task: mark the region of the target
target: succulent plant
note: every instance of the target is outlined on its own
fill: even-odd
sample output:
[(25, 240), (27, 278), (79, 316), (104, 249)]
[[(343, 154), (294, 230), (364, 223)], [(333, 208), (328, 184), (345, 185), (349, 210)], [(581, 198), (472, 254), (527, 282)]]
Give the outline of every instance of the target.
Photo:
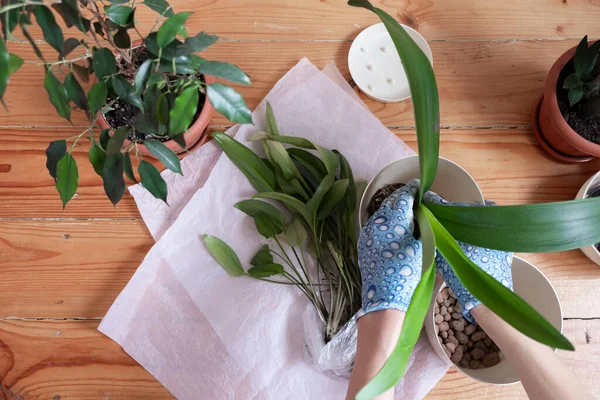
[(600, 62), (599, 58), (600, 50), (600, 41), (597, 41), (590, 46), (588, 46), (587, 34), (580, 42), (577, 47), (575, 55), (573, 59), (574, 71), (566, 77), (563, 84), (563, 88), (568, 90), (568, 95), (570, 106), (573, 107), (579, 103), (579, 112), (586, 116), (593, 116), (600, 115)]

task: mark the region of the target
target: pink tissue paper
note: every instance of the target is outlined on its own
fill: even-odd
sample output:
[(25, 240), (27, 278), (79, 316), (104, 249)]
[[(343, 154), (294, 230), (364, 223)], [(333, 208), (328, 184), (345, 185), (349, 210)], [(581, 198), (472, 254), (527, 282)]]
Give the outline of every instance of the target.
[[(233, 278), (227, 275), (208, 253), (201, 237), (206, 233), (220, 237), (232, 246), (245, 266), (264, 240), (256, 231), (252, 219), (233, 207), (235, 203), (251, 197), (255, 192), (244, 176), (212, 141), (182, 161), (183, 177), (165, 170), (162, 174), (169, 186), (169, 208), (138, 185), (129, 188), (156, 243), (110, 309), (98, 329), (115, 341), (179, 399), (243, 400), (250, 399), (344, 399), (348, 380), (316, 370), (306, 356), (302, 316), (308, 302), (296, 288), (243, 278)], [(257, 143), (247, 141), (248, 136), (265, 126), (265, 99), (272, 104), (280, 130), (285, 134), (305, 137), (325, 147), (340, 150), (347, 158), (357, 179), (369, 180), (385, 165), (414, 152), (387, 129), (366, 108), (333, 64), (320, 71), (306, 59), (302, 59), (274, 87), (253, 113), (254, 125), (237, 125), (226, 131), (244, 144), (258, 151)], [(444, 375), (449, 365), (438, 357), (423, 333), (412, 355), (406, 375), (396, 388), (396, 399), (422, 399)]]

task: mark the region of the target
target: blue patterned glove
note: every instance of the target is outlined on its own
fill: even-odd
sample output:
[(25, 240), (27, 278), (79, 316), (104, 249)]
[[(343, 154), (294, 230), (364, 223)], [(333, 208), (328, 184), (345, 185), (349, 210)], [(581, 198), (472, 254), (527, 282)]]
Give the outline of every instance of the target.
[[(496, 280), (512, 290), (512, 263), (513, 253), (478, 247), (458, 241), (463, 252), (477, 265)], [(436, 255), (436, 270), (443, 278), (447, 285), (451, 288), (462, 307), (462, 314), (470, 323), (476, 323), (471, 315), (470, 310), (481, 303), (462, 284), (444, 257), (437, 250)], [(424, 197), (426, 202), (441, 204), (449, 204), (463, 206), (467, 204), (461, 203), (450, 203), (433, 192), (427, 192)], [(495, 203), (486, 201), (486, 205), (495, 205)]]
[(414, 221), (413, 208), (414, 198), (419, 186), (419, 180), (414, 180), (397, 190), (384, 201), (379, 209), (367, 222), (362, 228), (358, 242), (358, 252), (362, 281), (362, 308), (360, 316), (373, 311), (394, 308), (402, 311), (406, 311), (421, 276), (422, 258), (422, 242), (413, 237)]

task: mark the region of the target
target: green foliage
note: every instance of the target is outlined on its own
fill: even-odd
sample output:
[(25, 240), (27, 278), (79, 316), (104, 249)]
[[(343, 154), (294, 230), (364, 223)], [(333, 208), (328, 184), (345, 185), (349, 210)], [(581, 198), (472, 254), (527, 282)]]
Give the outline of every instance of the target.
[(10, 56), (3, 40), (0, 37), (0, 100), (1, 100), (6, 90), (8, 84), (10, 72), (9, 62), (10, 60)]
[(108, 18), (115, 23), (119, 25), (126, 25), (130, 23), (133, 16), (133, 11), (134, 11), (131, 7), (118, 4), (112, 4), (103, 8)]
[(258, 232), (266, 238), (273, 238), (284, 231), (285, 220), (283, 215), (279, 209), (268, 203), (263, 201), (250, 199), (237, 203), (235, 207), (253, 218)]
[(70, 153), (65, 153), (57, 164), (56, 173), (56, 183), (55, 185), (60, 195), (64, 208), (75, 194), (78, 186), (78, 180), (79, 178), (77, 164), (75, 160)]
[(183, 27), (185, 23), (189, 17), (193, 13), (189, 12), (180, 12), (168, 18), (162, 25), (158, 31), (157, 38), (157, 43), (160, 48), (164, 48), (175, 39), (178, 33)]
[(88, 103), (90, 114), (95, 115), (103, 107), (106, 102), (107, 96), (107, 85), (103, 80), (94, 84), (91, 88), (88, 93)]
[(51, 102), (60, 116), (70, 121), (71, 109), (69, 105), (69, 101), (67, 91), (63, 85), (55, 76), (51, 70), (48, 70), (44, 83), (44, 87), (49, 95), (50, 102)]
[(62, 31), (56, 22), (54, 15), (46, 6), (39, 5), (33, 7), (33, 12), (38, 23), (42, 29), (43, 33), (44, 39), (48, 44), (58, 51), (59, 55), (62, 55), (64, 48), (64, 37)]
[(88, 155), (89, 160), (97, 174), (102, 177), (104, 165), (106, 158), (106, 153), (104, 149), (94, 142), (91, 145)]
[(121, 200), (125, 190), (125, 182), (123, 178), (123, 158), (120, 153), (115, 153), (117, 154), (108, 155), (105, 161), (102, 174), (104, 189), (107, 196), (113, 205), (115, 205)]
[(115, 57), (112, 51), (106, 48), (100, 48), (94, 53), (93, 62), (94, 73), (96, 74), (97, 78), (101, 80), (103, 78), (111, 75), (117, 72), (117, 67)]
[(161, 142), (156, 140), (149, 140), (145, 142), (145, 143), (148, 150), (170, 170), (181, 175), (183, 175), (180, 164), (180, 161), (178, 157), (174, 152)]
[(217, 237), (205, 234), (203, 239), (208, 250), (211, 254), (229, 275), (236, 277), (244, 274), (243, 268), (239, 259), (235, 253), (227, 244)]
[(246, 124), (252, 124), (252, 119), (251, 112), (247, 107), (245, 102), (241, 95), (232, 88), (226, 85), (218, 83), (208, 85), (208, 98), (214, 108), (230, 120), (236, 122)]
[(199, 96), (199, 92), (197, 86), (192, 86), (187, 88), (176, 97), (172, 108), (168, 111), (169, 129), (169, 134), (172, 136), (180, 134), (186, 131), (192, 122), (198, 106)]
[(123, 154), (123, 166), (125, 174), (127, 178), (136, 183), (138, 183), (134, 172), (130, 154), (127, 152)]
[(571, 107), (580, 104), (578, 111), (587, 116), (600, 115), (600, 41), (597, 41), (590, 46), (588, 46), (587, 34), (577, 46), (575, 55), (573, 59), (573, 72), (564, 79), (563, 88), (568, 90), (568, 96)]
[(75, 77), (71, 71), (65, 79), (64, 84), (67, 92), (68, 98), (71, 101), (79, 108), (83, 110), (88, 110), (88, 104), (86, 95), (83, 89), (80, 84)]
[(151, 164), (145, 160), (142, 160), (138, 168), (142, 185), (156, 198), (161, 200), (167, 203), (167, 187), (166, 183), (162, 177), (157, 169)]
[(47, 157), (46, 166), (51, 177), (55, 180), (57, 179), (57, 165), (59, 161), (67, 153), (66, 146), (66, 140), (58, 140), (50, 143), (48, 147), (45, 152)]

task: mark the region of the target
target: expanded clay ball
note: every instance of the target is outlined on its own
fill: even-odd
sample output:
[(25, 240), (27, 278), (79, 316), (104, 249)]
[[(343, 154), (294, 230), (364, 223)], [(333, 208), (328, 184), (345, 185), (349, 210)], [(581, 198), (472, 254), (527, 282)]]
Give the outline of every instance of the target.
[(450, 288), (444, 288), (436, 297), (434, 308), (434, 320), (439, 341), (446, 355), (456, 364), (463, 368), (476, 369), (485, 368), (497, 365), (500, 361), (500, 352), (498, 347), (479, 326), (470, 323), (462, 316), (462, 308)]

